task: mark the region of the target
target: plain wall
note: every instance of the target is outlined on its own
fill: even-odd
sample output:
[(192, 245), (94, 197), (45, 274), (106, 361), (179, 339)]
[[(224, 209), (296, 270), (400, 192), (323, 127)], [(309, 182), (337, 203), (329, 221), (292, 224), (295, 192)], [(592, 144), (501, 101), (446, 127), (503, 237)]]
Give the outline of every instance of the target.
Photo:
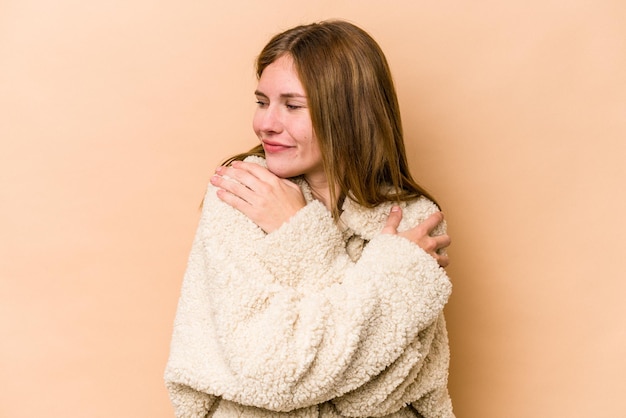
[(272, 34), (294, 25), (334, 17), (351, 20), (370, 32), (386, 51), (399, 91), (411, 163), (416, 177), (441, 201), (453, 240), (449, 271), (455, 287), (447, 312), (452, 354), (450, 389), (458, 418), (577, 417), (614, 418), (626, 411), (626, 257), (624, 253), (626, 200), (626, 4), (621, 0), (539, 0), (499, 2), (329, 1), (298, 3), (277, 0), (216, 2), (85, 1), (3, 0), (0, 9), (0, 417), (173, 417), (162, 379), (177, 298), (205, 187), (216, 165), (226, 156), (253, 147), (254, 58)]

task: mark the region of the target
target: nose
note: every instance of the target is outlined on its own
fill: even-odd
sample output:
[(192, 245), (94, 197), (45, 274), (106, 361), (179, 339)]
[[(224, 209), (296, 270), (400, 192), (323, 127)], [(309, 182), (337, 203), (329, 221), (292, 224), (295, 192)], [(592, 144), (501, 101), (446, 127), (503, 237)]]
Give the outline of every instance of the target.
[(270, 105), (268, 107), (262, 108), (257, 109), (254, 119), (254, 125), (255, 131), (262, 132), (265, 134), (271, 134), (280, 133), (282, 130), (282, 122), (279, 113), (279, 109), (276, 109), (274, 106)]

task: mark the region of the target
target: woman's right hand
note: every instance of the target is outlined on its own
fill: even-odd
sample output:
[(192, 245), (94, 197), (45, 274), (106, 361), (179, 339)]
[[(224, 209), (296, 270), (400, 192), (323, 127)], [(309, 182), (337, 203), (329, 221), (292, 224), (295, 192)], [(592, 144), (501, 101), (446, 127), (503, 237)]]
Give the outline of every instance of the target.
[(218, 198), (241, 212), (266, 232), (269, 233), (277, 229), (297, 212), (306, 205), (306, 201), (299, 186), (287, 179), (282, 179), (271, 172), (266, 168), (254, 163), (241, 161), (235, 161), (229, 166), (221, 166), (217, 168), (216, 173), (211, 179), (211, 183), (218, 188), (217, 194)]
[(450, 262), (445, 250), (451, 243), (451, 239), (447, 234), (434, 236), (430, 236), (433, 231), (444, 219), (443, 213), (439, 212), (434, 213), (421, 223), (410, 229), (399, 233), (397, 229), (402, 218), (402, 209), (398, 206), (393, 206), (390, 213), (385, 226), (380, 233), (397, 235), (406, 238), (416, 244), (434, 258), (441, 267), (446, 267)]

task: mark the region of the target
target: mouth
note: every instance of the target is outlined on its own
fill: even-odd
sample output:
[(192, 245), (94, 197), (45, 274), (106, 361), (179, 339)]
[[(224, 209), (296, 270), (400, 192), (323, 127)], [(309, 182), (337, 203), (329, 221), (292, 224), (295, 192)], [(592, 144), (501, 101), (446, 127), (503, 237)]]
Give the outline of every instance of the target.
[(262, 141), (263, 147), (266, 153), (275, 153), (288, 150), (292, 148), (292, 146), (285, 145), (280, 143), (269, 141)]

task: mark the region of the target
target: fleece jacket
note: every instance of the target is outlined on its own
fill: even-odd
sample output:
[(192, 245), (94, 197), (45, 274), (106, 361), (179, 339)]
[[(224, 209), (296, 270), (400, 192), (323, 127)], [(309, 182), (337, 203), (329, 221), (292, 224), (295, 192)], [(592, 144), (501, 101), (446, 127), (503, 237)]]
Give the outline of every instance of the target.
[[(451, 283), (444, 269), (419, 246), (400, 236), (381, 234), (393, 202), (367, 209), (346, 197), (339, 220), (334, 220), (327, 208), (313, 197), (305, 180), (296, 179), (308, 204), (274, 232), (267, 234), (248, 218), (219, 199), (215, 187), (209, 185), (182, 286), (165, 374), (165, 380), (177, 418), (214, 418), (257, 417), (261, 418), (324, 417), (454, 418), (447, 387), (449, 356), (448, 340), (443, 311), (451, 292)], [(417, 225), (438, 209), (431, 200), (422, 197), (401, 204), (403, 217), (398, 230), (402, 231)], [(442, 223), (433, 233), (440, 234), (446, 231)], [(249, 161), (264, 164), (264, 159), (249, 157)]]

